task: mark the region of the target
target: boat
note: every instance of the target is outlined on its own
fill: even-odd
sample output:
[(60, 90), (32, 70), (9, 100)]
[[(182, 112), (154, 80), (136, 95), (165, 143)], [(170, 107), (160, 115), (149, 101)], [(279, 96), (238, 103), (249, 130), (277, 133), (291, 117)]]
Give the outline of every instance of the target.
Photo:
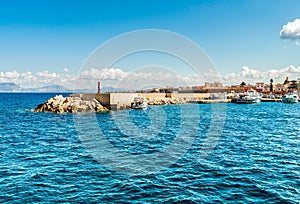
[(299, 96), (297, 92), (288, 92), (287, 94), (283, 95), (282, 100), (283, 103), (297, 103), (299, 100)]
[(231, 103), (236, 103), (236, 101), (240, 98), (240, 94), (234, 94), (231, 100)]
[(147, 101), (145, 97), (136, 97), (135, 96), (134, 101), (132, 105), (132, 109), (139, 109), (146, 110), (148, 106)]
[(236, 99), (235, 103), (241, 104), (245, 104), (258, 103), (261, 101), (261, 96), (257, 91), (253, 90), (249, 90), (243, 94), (239, 95), (239, 98)]

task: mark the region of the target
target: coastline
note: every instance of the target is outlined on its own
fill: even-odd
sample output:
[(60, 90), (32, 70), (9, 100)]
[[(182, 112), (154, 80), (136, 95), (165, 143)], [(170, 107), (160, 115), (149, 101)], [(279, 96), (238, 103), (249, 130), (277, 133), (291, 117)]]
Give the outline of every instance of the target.
[[(74, 94), (70, 94), (64, 98), (62, 95), (57, 95), (40, 104), (31, 110), (38, 112), (50, 112), (61, 113), (65, 112), (69, 113), (86, 112), (96, 112), (103, 113), (107, 112), (111, 110), (114, 111), (121, 110), (130, 109), (132, 105), (134, 97), (146, 97), (148, 105), (152, 106), (155, 105), (162, 105), (183, 104), (190, 103), (205, 104), (228, 103), (233, 103), (232, 98), (227, 98), (225, 94), (216, 93), (210, 94), (212, 93), (134, 93), (114, 92), (112, 93), (102, 93), (98, 94), (90, 93)], [(262, 98), (260, 102), (281, 102), (281, 99)]]

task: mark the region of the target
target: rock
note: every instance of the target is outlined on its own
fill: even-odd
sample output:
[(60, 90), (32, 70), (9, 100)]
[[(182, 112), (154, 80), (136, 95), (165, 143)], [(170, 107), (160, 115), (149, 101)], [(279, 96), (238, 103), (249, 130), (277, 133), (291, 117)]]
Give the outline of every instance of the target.
[(51, 98), (42, 104), (39, 104), (36, 108), (32, 109), (37, 112), (49, 112), (62, 113), (67, 112), (67, 113), (88, 112), (105, 112), (110, 111), (105, 107), (103, 107), (100, 103), (100, 102), (95, 99), (93, 99), (90, 101), (86, 101), (80, 100), (82, 99), (78, 97), (72, 98), (74, 97), (64, 97), (61, 95), (59, 95), (52, 98)]
[(181, 104), (183, 103), (178, 100), (173, 98), (164, 97), (166, 98), (152, 98), (148, 99), (148, 105), (164, 105), (177, 104)]

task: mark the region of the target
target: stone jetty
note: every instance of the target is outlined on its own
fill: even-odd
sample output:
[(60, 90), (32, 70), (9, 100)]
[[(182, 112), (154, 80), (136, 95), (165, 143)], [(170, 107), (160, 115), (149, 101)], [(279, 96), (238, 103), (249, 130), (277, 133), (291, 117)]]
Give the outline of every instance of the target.
[(61, 113), (68, 112), (66, 113), (89, 112), (106, 112), (110, 110), (114, 111), (117, 110), (127, 109), (131, 108), (131, 106), (135, 97), (144, 97), (147, 99), (148, 105), (164, 105), (179, 104), (190, 103), (194, 101), (198, 101), (203, 100), (210, 97), (209, 93), (156, 93), (138, 93), (128, 92), (130, 93), (123, 92), (121, 93), (115, 92), (111, 93), (96, 93), (71, 94), (67, 97), (65, 97), (58, 95), (39, 105), (35, 108), (33, 110), (37, 112), (52, 112)]
[(119, 110), (130, 109), (135, 97), (146, 97), (148, 105), (165, 105), (178, 104), (187, 103), (191, 100), (202, 99), (209, 96), (209, 94), (188, 94), (154, 93), (143, 93), (127, 92), (129, 93), (123, 92), (113, 92), (111, 93), (102, 93), (98, 94), (88, 93), (79, 94), (79, 93), (69, 95), (75, 97), (79, 97), (85, 100), (90, 100), (93, 98), (97, 99), (102, 105), (113, 111)]
[(147, 103), (149, 104), (147, 105), (166, 105), (177, 104), (181, 104), (184, 102), (180, 102), (180, 101), (176, 99), (169, 98), (163, 97), (165, 98), (149, 98)]
[(86, 101), (87, 100), (83, 100), (79, 97), (64, 97), (61, 95), (56, 95), (55, 97), (51, 98), (47, 101), (39, 105), (35, 108), (33, 110), (37, 112), (49, 112), (62, 113), (67, 112), (67, 113), (88, 112), (105, 112), (109, 111), (107, 108), (102, 105), (101, 104), (98, 100), (94, 98), (90, 100)]

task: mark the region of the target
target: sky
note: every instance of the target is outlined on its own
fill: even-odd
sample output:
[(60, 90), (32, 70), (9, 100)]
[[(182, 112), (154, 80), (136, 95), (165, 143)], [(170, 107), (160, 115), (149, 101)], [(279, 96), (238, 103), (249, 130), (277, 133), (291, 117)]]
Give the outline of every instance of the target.
[[(57, 84), (65, 86), (74, 86), (74, 82), (83, 75), (87, 78), (90, 77), (94, 80), (102, 79), (105, 86), (114, 86), (126, 77), (132, 81), (142, 77), (145, 84), (130, 88), (138, 88), (152, 84), (160, 86), (170, 85), (176, 86), (185, 81), (193, 85), (200, 84), (210, 80), (218, 80), (210, 76), (217, 76), (226, 84), (235, 84), (245, 81), (250, 84), (259, 81), (268, 83), (270, 78), (274, 78), (275, 82), (282, 83), (286, 76), (293, 78), (300, 78), (300, 12), (300, 0), (213, 0), (209, 1), (199, 0), (162, 0), (92, 1), (60, 1), (56, 0), (48, 1), (29, 0), (25, 1), (10, 0), (12, 1), (0, 1), (0, 82), (13, 82), (25, 87), (36, 87), (51, 84)], [(131, 55), (115, 63), (113, 67), (91, 67), (90, 71), (82, 69), (93, 52), (108, 41), (126, 33), (144, 29), (155, 29), (173, 32), (190, 40), (201, 48), (215, 66), (214, 70), (210, 69), (201, 73), (193, 73), (186, 63), (166, 55), (153, 52), (138, 53), (134, 56)], [(161, 67), (156, 73), (152, 73), (154, 65)], [(142, 68), (150, 73), (138, 73)], [(150, 82), (151, 77), (155, 77), (156, 81)], [(170, 69), (172, 73), (163, 73)], [(98, 56), (99, 61), (103, 60)]]

